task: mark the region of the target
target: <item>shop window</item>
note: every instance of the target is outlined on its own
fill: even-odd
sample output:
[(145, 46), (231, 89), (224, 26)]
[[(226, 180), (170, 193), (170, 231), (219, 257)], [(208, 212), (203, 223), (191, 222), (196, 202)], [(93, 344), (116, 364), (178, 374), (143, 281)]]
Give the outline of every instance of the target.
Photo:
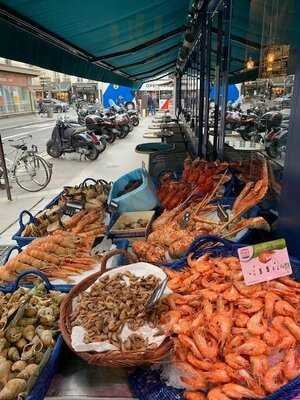
[(6, 114), (24, 112), (28, 112), (32, 111), (32, 105), (31, 105), (29, 89), (25, 87), (10, 86), (0, 85), (0, 114)]

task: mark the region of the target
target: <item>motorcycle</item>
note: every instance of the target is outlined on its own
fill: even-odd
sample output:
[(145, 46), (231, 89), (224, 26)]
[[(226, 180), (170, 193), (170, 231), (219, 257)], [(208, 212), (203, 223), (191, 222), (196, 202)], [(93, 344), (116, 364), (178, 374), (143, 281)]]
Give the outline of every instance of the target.
[(85, 119), (88, 115), (93, 114), (93, 115), (98, 113), (99, 110), (97, 106), (95, 105), (89, 105), (85, 106), (81, 106), (83, 107), (77, 109), (78, 121), (78, 123), (82, 125), (85, 123)]
[(52, 132), (51, 139), (47, 142), (46, 146), (47, 152), (50, 156), (54, 158), (58, 158), (65, 153), (78, 153), (85, 156), (89, 160), (93, 161), (97, 159), (100, 153), (99, 148), (101, 145), (98, 139), (95, 135), (91, 133), (86, 131), (86, 128), (80, 127), (72, 126), (72, 124), (62, 120), (58, 120)]
[(109, 118), (115, 125), (115, 129), (119, 130), (118, 138), (122, 139), (126, 137), (129, 133), (129, 132), (133, 130), (133, 125), (132, 125), (129, 117), (126, 111), (124, 111), (121, 107), (114, 105), (110, 107), (110, 109), (102, 116)]
[(268, 132), (265, 137), (265, 150), (269, 157), (277, 159), (282, 158), (286, 151), (287, 145), (288, 130), (285, 128), (279, 127), (281, 128), (275, 128)]
[(131, 125), (132, 123), (133, 127), (135, 127), (139, 125), (139, 119), (138, 112), (135, 110), (128, 110), (127, 113), (131, 122)]
[(257, 114), (251, 113), (247, 119), (243, 118), (242, 121), (242, 125), (238, 128), (236, 130), (245, 141), (253, 140), (256, 141), (261, 141), (262, 137), (262, 133), (270, 131), (271, 129), (280, 127), (282, 120), (282, 113), (275, 111), (271, 111), (264, 114), (259, 118)]
[(119, 130), (115, 129), (115, 125), (110, 119), (102, 117), (103, 116), (97, 115), (88, 115), (85, 119), (86, 128), (87, 128), (89, 132), (92, 132), (96, 135), (102, 137), (110, 144), (112, 144), (116, 139), (119, 134)]

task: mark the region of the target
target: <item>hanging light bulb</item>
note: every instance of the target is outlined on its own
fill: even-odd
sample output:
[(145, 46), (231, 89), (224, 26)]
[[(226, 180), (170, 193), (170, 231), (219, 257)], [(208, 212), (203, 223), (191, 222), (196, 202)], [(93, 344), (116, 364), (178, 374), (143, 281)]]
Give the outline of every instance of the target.
[(251, 57), (247, 60), (246, 65), (246, 69), (249, 70), (253, 69), (255, 67), (255, 63), (253, 59)]
[(272, 63), (275, 61), (275, 55), (271, 50), (267, 55), (267, 62), (271, 64)]

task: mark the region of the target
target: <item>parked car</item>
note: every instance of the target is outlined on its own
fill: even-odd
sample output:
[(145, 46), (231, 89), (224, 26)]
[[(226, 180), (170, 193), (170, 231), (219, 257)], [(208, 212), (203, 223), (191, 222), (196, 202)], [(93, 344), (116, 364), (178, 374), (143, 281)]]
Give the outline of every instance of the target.
[(69, 104), (58, 100), (56, 99), (44, 99), (43, 102), (43, 104), (45, 107), (46, 108), (50, 106), (53, 110), (53, 112), (65, 112), (69, 110)]

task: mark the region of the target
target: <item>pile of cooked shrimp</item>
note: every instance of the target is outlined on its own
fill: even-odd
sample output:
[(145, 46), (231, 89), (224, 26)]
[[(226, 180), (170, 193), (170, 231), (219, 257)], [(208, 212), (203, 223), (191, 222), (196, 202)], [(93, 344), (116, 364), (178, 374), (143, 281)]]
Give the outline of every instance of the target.
[(194, 260), (190, 254), (187, 260), (188, 266), (183, 271), (166, 270), (169, 276), (168, 286), (173, 292), (167, 299), (171, 310), (163, 314), (161, 321), (167, 333), (172, 336), (174, 343), (174, 352), (171, 359), (182, 373), (181, 380), (186, 387), (185, 396), (187, 400), (226, 400), (248, 398), (261, 398), (277, 390), (289, 381), (300, 375), (300, 354), (297, 347), (300, 341), (300, 284), (287, 277), (281, 278), (264, 283), (249, 286), (245, 286), (239, 260), (234, 257), (224, 257), (214, 258), (206, 255)]

